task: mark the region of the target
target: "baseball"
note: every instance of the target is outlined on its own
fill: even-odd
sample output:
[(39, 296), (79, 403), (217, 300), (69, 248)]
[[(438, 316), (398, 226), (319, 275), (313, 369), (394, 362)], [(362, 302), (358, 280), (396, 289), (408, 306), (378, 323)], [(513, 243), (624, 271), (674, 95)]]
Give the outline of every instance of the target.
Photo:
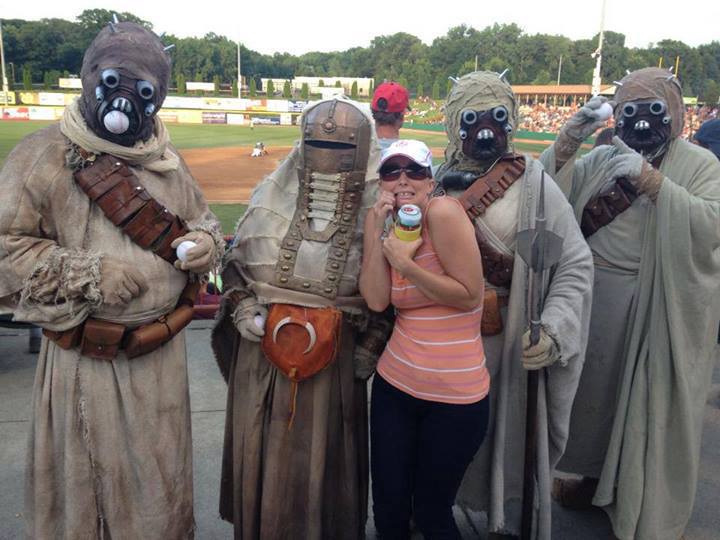
[(187, 251), (197, 245), (195, 242), (186, 240), (182, 242), (177, 246), (176, 251), (177, 256), (179, 260), (183, 262), (187, 262)]
[(265, 318), (263, 315), (257, 314), (259, 315), (255, 315), (254, 320), (255, 325), (259, 328), (264, 330), (265, 322)]
[(114, 110), (104, 116), (103, 122), (107, 130), (115, 134), (121, 134), (126, 132), (129, 127), (129, 119), (126, 114), (120, 111)]
[(613, 113), (613, 109), (609, 102), (604, 102), (596, 111), (597, 117), (599, 121), (606, 121), (611, 117)]

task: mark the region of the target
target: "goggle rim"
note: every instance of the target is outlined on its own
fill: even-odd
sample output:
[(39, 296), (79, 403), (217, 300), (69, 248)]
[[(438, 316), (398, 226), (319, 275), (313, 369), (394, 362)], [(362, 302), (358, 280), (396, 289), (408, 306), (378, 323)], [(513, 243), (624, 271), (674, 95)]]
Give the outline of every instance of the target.
[(381, 168), (379, 171), (379, 176), (382, 181), (397, 181), (404, 172), (409, 179), (416, 180), (424, 180), (432, 178), (432, 172), (430, 167), (415, 166), (411, 168), (407, 167), (396, 167), (390, 170)]

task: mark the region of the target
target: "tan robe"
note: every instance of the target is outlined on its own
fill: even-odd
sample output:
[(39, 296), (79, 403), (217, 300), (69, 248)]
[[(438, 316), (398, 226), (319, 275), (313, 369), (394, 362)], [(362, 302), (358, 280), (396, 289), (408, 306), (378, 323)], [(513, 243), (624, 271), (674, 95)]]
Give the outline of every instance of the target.
[[(27, 533), (32, 538), (180, 539), (193, 537), (192, 458), (189, 397), (183, 333), (154, 352), (129, 361), (122, 353), (112, 362), (83, 357), (78, 350), (64, 350), (44, 339), (38, 362), (33, 398), (27, 466), (26, 501)], [(60, 279), (83, 281), (82, 291), (69, 302), (39, 303), (24, 298), (16, 310), (16, 319), (30, 321), (49, 329), (60, 330), (73, 327), (89, 315), (131, 325), (150, 321), (173, 308), (187, 280), (187, 275), (133, 242), (112, 224), (75, 184), (71, 170), (64, 165), (69, 141), (56, 124), (24, 138), (9, 156), (0, 176), (4, 200), (0, 210), (0, 298), (16, 297), (29, 280), (51, 276), (41, 265), (61, 253), (72, 254), (76, 270)], [(189, 228), (216, 231), (217, 224), (184, 162), (177, 169), (163, 174), (132, 168), (151, 195), (189, 223)], [(146, 277), (150, 289), (125, 307), (109, 308), (88, 299), (96, 297), (101, 255), (128, 260)]]

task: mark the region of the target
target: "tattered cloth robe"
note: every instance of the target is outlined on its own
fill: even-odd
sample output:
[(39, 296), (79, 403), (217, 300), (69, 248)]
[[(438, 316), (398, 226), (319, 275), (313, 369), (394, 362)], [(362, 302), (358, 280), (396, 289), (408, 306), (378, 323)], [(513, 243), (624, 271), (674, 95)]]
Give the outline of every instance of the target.
[[(78, 349), (65, 350), (43, 338), (33, 392), (26, 483), (26, 516), (30, 538), (192, 539), (194, 533), (190, 413), (184, 332), (153, 352), (128, 361), (122, 351), (112, 362), (82, 356)], [(187, 281), (187, 274), (135, 243), (114, 225), (76, 184), (65, 159), (81, 159), (70, 142), (92, 144), (97, 138), (85, 130), (75, 106), (67, 108), (65, 120), (24, 138), (9, 155), (0, 176), (4, 199), (0, 209), (0, 297), (18, 302), (14, 317), (56, 331), (74, 328), (88, 316), (129, 325), (148, 323), (173, 309)], [(147, 151), (134, 152), (123, 147), (116, 148), (132, 166), (140, 160), (145, 165), (131, 167), (151, 196), (186, 221), (190, 229), (207, 231), (220, 241), (219, 229), (187, 167), (169, 143), (163, 125), (156, 120), (156, 136), (142, 145)], [(103, 306), (98, 286), (104, 255), (131, 261), (146, 278), (150, 289), (124, 306)], [(116, 145), (103, 141), (105, 152)]]
[[(665, 176), (655, 205), (645, 195), (637, 198), (629, 209), (587, 239), (595, 259), (595, 288), (587, 359), (574, 409), (567, 452), (558, 468), (601, 479), (592, 503), (605, 509), (610, 517), (616, 536), (622, 540), (678, 540), (690, 518), (697, 484), (703, 413), (712, 373), (720, 305), (720, 165), (712, 153), (678, 138), (672, 140), (658, 170)], [(572, 158), (555, 174), (555, 153), (551, 146), (541, 159), (567, 195), (579, 222), (587, 202), (606, 184), (606, 163), (617, 151), (614, 146), (601, 146), (581, 158)]]
[[(265, 358), (260, 344), (241, 338), (232, 320), (232, 307), (224, 301), (213, 335), (213, 345), (220, 368), (229, 386), (219, 515), (234, 524), (235, 539), (285, 539), (289, 540), (356, 539), (364, 537), (369, 476), (368, 453), (367, 389), (365, 380), (356, 376), (357, 360), (354, 356), (360, 323), (366, 309), (358, 288), (364, 217), (377, 198), (379, 150), (373, 128), (363, 196), (337, 298), (332, 300), (308, 293), (279, 288), (273, 285), (281, 243), (296, 209), (299, 183), (297, 169), (302, 164), (301, 145), (297, 145), (279, 167), (256, 187), (248, 209), (238, 225), (234, 245), (224, 261), (223, 280), (226, 294), (233, 291), (256, 298), (261, 304), (282, 303), (311, 307), (336, 306), (344, 312), (338, 356), (328, 367), (298, 384), (296, 397), (292, 382)], [(302, 247), (310, 251), (303, 258), (304, 272), (324, 271), (326, 251), (332, 243), (304, 242)], [(291, 411), (295, 411), (290, 427)]]

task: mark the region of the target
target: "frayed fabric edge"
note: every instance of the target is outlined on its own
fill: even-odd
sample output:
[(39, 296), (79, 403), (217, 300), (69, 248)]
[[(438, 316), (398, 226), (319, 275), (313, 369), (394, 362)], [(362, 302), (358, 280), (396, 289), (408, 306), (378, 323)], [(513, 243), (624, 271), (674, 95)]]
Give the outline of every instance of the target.
[(97, 253), (77, 249), (55, 248), (46, 259), (37, 263), (29, 276), (25, 279), (20, 296), (20, 303), (28, 306), (52, 303), (56, 305), (63, 303), (69, 303), (71, 313), (75, 312), (75, 302), (80, 301), (86, 302), (93, 307), (98, 307), (102, 302), (102, 296), (99, 286), (101, 275), (101, 256)]

